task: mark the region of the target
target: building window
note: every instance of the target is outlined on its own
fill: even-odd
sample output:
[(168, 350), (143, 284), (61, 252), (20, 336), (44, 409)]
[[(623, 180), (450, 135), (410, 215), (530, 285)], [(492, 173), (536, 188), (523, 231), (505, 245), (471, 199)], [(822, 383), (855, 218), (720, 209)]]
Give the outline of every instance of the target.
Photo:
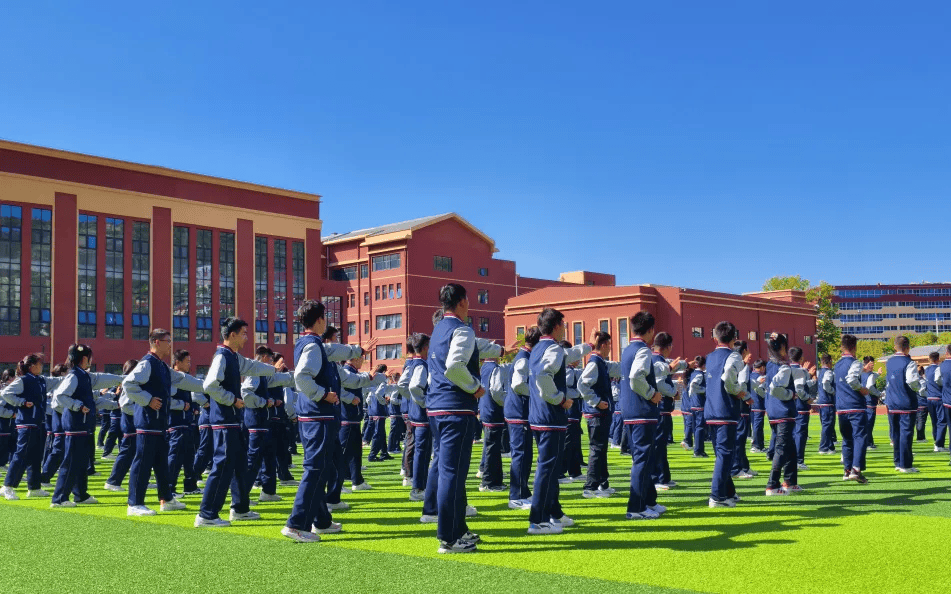
[(150, 249), (150, 222), (133, 222), (132, 249), (132, 338), (136, 340), (147, 340), (150, 329), (149, 317)]
[(330, 296), (321, 298), (321, 302), (325, 305), (325, 316), (328, 327), (333, 326), (339, 330), (342, 317), (341, 319), (341, 311), (342, 301), (339, 296)]
[(479, 328), (481, 332), (489, 332), (489, 318), (485, 317), (480, 317), (479, 322)]
[(395, 297), (394, 289), (394, 285), (390, 283), (388, 291), (389, 295), (389, 299), (394, 299)]
[(748, 334), (748, 341), (755, 341), (757, 337), (757, 332), (755, 331), (750, 331)]
[(380, 271), (399, 268), (400, 266), (400, 254), (397, 253), (393, 254), (389, 254), (380, 256), (376, 256), (372, 258), (373, 271)]
[(356, 322), (348, 322), (347, 333), (348, 336), (355, 336), (356, 334)]
[[(304, 301), (305, 291), (305, 247), (303, 242), (292, 242), (292, 262), (293, 284), (293, 311), (296, 312)], [(299, 322), (294, 322), (295, 333), (299, 334), (304, 331)]]
[(466, 325), (470, 327), (471, 329), (473, 326), (473, 318), (470, 316), (466, 318)]
[(478, 295), (478, 302), (481, 304), (489, 304), (489, 294), (488, 290), (479, 290)]
[(390, 314), (388, 315), (382, 315), (376, 316), (376, 330), (382, 330), (397, 329), (402, 327), (402, 314)]
[[(274, 239), (273, 244), (273, 268), (274, 272), (273, 289), (273, 298), (275, 310), (275, 335), (274, 340), (275, 344), (286, 344), (287, 338), (287, 241), (283, 239)], [(284, 331), (278, 331), (279, 327)]]
[(348, 307), (352, 308), (355, 307), (355, 294), (352, 293), (348, 295)]
[(331, 270), (331, 280), (342, 281), (355, 280), (357, 277), (357, 266), (348, 266), (346, 267), (336, 268)]
[(391, 360), (400, 359), (402, 356), (402, 344), (389, 344), (387, 345), (377, 345), (376, 350), (376, 359), (381, 360)]
[(365, 306), (368, 306), (369, 304), (369, 292), (364, 292), (363, 295), (364, 299), (363, 300)]
[(434, 256), (434, 270), (439, 271), (448, 272), (452, 272), (452, 257)]
[(189, 314), (189, 281), (190, 277), (189, 258), (189, 228), (176, 226), (174, 230), (173, 253), (173, 340), (178, 341), (188, 341), (190, 325)]
[(520, 326), (516, 327), (516, 340), (519, 341), (523, 340), (525, 335), (525, 327), (523, 326)]
[(804, 339), (804, 343), (807, 344), (812, 344), (813, 338), (812, 336), (805, 336)]
[(361, 264), (360, 267), (360, 279), (364, 279), (368, 278), (369, 274), (368, 275), (369, 269), (369, 268), (367, 264)]
[(230, 317), (234, 316), (236, 311), (235, 300), (235, 260), (236, 256), (235, 249), (235, 234), (230, 232), (219, 232), (219, 323)]
[(703, 328), (701, 327), (692, 327), (691, 330), (692, 337), (697, 338), (703, 338)]
[(268, 268), (268, 242), (266, 237), (255, 237), (255, 314), (256, 326), (255, 343), (265, 345), (268, 341)]
[(764, 332), (763, 335), (763, 339), (765, 340), (769, 340), (771, 336), (772, 332)]
[(401, 283), (397, 283), (396, 288), (396, 295), (397, 299), (402, 298), (402, 290)]
[(212, 250), (213, 234), (212, 230), (198, 229), (196, 233), (196, 288), (195, 302), (196, 310), (196, 331), (195, 340), (209, 342), (213, 340), (214, 335), (213, 331), (212, 268), (212, 261), (213, 257)]
[(364, 334), (369, 334), (370, 332), (370, 321), (365, 319), (364, 324)]
[(618, 330), (618, 342), (619, 354), (629, 343), (628, 322), (628, 318), (620, 318), (617, 320)]
[(31, 336), (50, 336), (51, 308), (51, 289), (52, 285), (51, 274), (52, 227), (51, 222), (51, 210), (34, 208), (32, 212), (31, 236), (31, 268), (30, 327)]
[(583, 340), (584, 333), (583, 332), (583, 322), (574, 322), (572, 325), (572, 330), (573, 344), (580, 344)]
[[(96, 319), (97, 285), (97, 217), (89, 215), (79, 215), (78, 232), (79, 238), (78, 269), (78, 338), (95, 338), (97, 333)], [(7, 320), (0, 306), (0, 325), (5, 326)], [(4, 328), (0, 327), (0, 333), (5, 333)], [(10, 224), (4, 221), (4, 229)], [(5, 295), (0, 298), (0, 302), (4, 301)]]
[(602, 332), (606, 333), (610, 333), (610, 321), (608, 320), (599, 320), (599, 330)]
[(105, 247), (106, 269), (106, 288), (105, 331), (106, 338), (119, 339), (124, 338), (124, 232), (124, 220), (115, 218), (106, 218), (106, 240)]
[(479, 268), (479, 276), (485, 277), (488, 276), (488, 268)]

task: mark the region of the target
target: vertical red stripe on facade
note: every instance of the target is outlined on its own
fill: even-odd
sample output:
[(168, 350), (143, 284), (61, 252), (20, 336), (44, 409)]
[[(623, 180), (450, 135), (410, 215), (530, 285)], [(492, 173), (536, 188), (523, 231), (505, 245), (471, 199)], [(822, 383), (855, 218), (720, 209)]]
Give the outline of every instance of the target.
[(170, 208), (153, 207), (151, 234), (152, 249), (151, 253), (150, 296), (150, 320), (152, 328), (164, 328), (172, 331), (172, 237), (173, 233)]
[(251, 338), (246, 345), (241, 354), (250, 356), (253, 349), (253, 337), (255, 316), (254, 269), (254, 245), (255, 239), (252, 220), (238, 219), (236, 233), (236, 315), (248, 322)]
[(77, 328), (76, 310), (77, 304), (77, 273), (78, 219), (77, 198), (74, 194), (56, 193), (53, 212), (54, 222), (53, 294), (52, 361), (64, 360), (69, 346), (76, 340)]

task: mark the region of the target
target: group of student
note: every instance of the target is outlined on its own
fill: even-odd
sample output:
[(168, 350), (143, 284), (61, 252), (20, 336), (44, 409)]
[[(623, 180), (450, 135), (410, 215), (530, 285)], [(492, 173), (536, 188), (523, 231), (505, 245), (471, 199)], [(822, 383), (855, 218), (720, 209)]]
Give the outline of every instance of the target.
[[(476, 336), (466, 322), (469, 304), (464, 286), (451, 283), (441, 288), (432, 334), (410, 335), (402, 374), (387, 374), (384, 364), (363, 373), (365, 347), (337, 343), (337, 329), (328, 328), (323, 304), (307, 299), (296, 313), (304, 332), (295, 342), (292, 373), (280, 355), (260, 345), (252, 361), (238, 354), (248, 339), (248, 325), (237, 317), (223, 321), (220, 344), (203, 381), (189, 374), (191, 362), (187, 351), (172, 352), (170, 332), (156, 328), (149, 336), (149, 353), (126, 363), (122, 376), (89, 372), (93, 351), (81, 343), (70, 347), (66, 364), (44, 377), (42, 356), (28, 354), (3, 388), (0, 419), (14, 415), (0, 430), (16, 439), (1, 495), (12, 500), (25, 472), (29, 497), (47, 497), (52, 475), (58, 473), (51, 506), (66, 507), (98, 503), (87, 489), (98, 409), (114, 410), (118, 430), (109, 429), (106, 445), (121, 432), (120, 448), (105, 488), (116, 492), (129, 472), (128, 515), (156, 514), (146, 503), (147, 491), (154, 488), (161, 513), (186, 509), (176, 493), (179, 473), (184, 473), (184, 495), (202, 495), (195, 527), (219, 527), (259, 519), (249, 492), (257, 481), (261, 487), (259, 502), (280, 501), (275, 485), (298, 486), (292, 511), (280, 533), (301, 543), (343, 530), (332, 513), (350, 508), (340, 495), (370, 488), (363, 476), (363, 447), (370, 447), (368, 462), (382, 461), (401, 451), (401, 472), (410, 500), (422, 502), (421, 523), (435, 523), (440, 553), (474, 552), (482, 538), (470, 530), (466, 520), (479, 512), (467, 502), (466, 485), (474, 442), (481, 436), (484, 444), (478, 475), (482, 492), (508, 492), (508, 508), (528, 511), (529, 535), (557, 534), (575, 524), (561, 506), (560, 484), (584, 479), (584, 498), (609, 498), (617, 492), (609, 484), (607, 453), (612, 444), (629, 451), (632, 461), (626, 519), (653, 520), (668, 510), (658, 502), (658, 492), (676, 487), (667, 458), (676, 396), (681, 395), (685, 447), (703, 459), (707, 440), (715, 453), (709, 507), (735, 507), (740, 500), (733, 480), (755, 478), (746, 452), (766, 452), (772, 464), (765, 492), (768, 497), (801, 492), (797, 472), (803, 469), (811, 406), (818, 407), (822, 428), (819, 453), (835, 453), (837, 417), (845, 479), (862, 484), (878, 392), (873, 362), (855, 359), (856, 337), (842, 336), (842, 357), (835, 363), (824, 355), (819, 369), (803, 361), (803, 349), (789, 345), (785, 334), (772, 334), (767, 341), (768, 361), (754, 361), (732, 322), (714, 326), (715, 350), (690, 361), (671, 360), (673, 337), (656, 329), (653, 314), (642, 310), (629, 319), (632, 336), (617, 362), (609, 360), (613, 343), (609, 333), (596, 330), (587, 344), (573, 345), (565, 341), (564, 314), (546, 307), (515, 352)], [(936, 451), (943, 451), (951, 393), (951, 358), (920, 371), (908, 354), (908, 339), (899, 336), (887, 365), (884, 391), (897, 471), (914, 472), (911, 448), (920, 408), (932, 410)], [(303, 453), (301, 482), (289, 475), (290, 453), (299, 439)], [(582, 476), (581, 424), (586, 423), (589, 441), (586, 476)], [(502, 456), (510, 455), (509, 485), (504, 484)], [(229, 520), (219, 516), (231, 491)], [(764, 425), (771, 428), (769, 448), (764, 448)], [(198, 480), (209, 463), (208, 477), (202, 490)]]

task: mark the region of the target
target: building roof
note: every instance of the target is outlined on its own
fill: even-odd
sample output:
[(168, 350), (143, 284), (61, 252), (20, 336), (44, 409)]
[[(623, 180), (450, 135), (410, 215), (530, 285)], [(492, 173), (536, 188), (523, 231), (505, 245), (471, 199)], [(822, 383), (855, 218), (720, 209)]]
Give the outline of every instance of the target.
[(412, 232), (431, 225), (450, 219), (454, 219), (468, 228), (474, 233), (490, 244), (493, 252), (497, 251), (494, 240), (456, 213), (445, 213), (390, 224), (322, 237), (322, 243), (326, 245), (357, 240), (369, 240), (370, 238), (394, 234), (391, 240), (408, 238), (412, 236)]

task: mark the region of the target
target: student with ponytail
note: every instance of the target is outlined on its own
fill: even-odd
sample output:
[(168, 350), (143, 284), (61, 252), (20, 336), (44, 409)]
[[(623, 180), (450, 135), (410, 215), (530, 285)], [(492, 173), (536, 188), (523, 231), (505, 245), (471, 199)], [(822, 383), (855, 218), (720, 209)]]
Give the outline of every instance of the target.
[[(123, 490), (121, 485), (131, 467), (136, 451), (136, 431), (134, 421), (135, 405), (120, 385), (118, 402), (120, 406), (120, 429), (122, 433), (122, 437), (119, 443), (119, 451), (113, 464), (112, 470), (104, 485), (105, 490), (119, 493)], [(139, 363), (136, 359), (130, 359), (124, 363), (122, 371), (123, 376), (129, 375)]]
[[(766, 382), (767, 388), (766, 409), (774, 440), (774, 454), (772, 460), (772, 468), (766, 488), (766, 496), (783, 496), (803, 490), (798, 486), (796, 451), (793, 432), (797, 417), (796, 402), (796, 386), (792, 370), (786, 361), (788, 350), (788, 341), (785, 335), (773, 332), (767, 342), (770, 357), (766, 367)], [(786, 482), (780, 483), (781, 473)]]
[(51, 481), (53, 475), (57, 473), (62, 461), (65, 449), (65, 434), (62, 427), (62, 407), (55, 406), (52, 400), (52, 394), (54, 387), (51, 382), (61, 382), (68, 372), (68, 366), (62, 363), (54, 366), (51, 370), (51, 377), (47, 377), (47, 394), (48, 408), (51, 412), (50, 425), (47, 435), (47, 444), (44, 454), (44, 459), (41, 478), (41, 485), (43, 489), (52, 489)]

